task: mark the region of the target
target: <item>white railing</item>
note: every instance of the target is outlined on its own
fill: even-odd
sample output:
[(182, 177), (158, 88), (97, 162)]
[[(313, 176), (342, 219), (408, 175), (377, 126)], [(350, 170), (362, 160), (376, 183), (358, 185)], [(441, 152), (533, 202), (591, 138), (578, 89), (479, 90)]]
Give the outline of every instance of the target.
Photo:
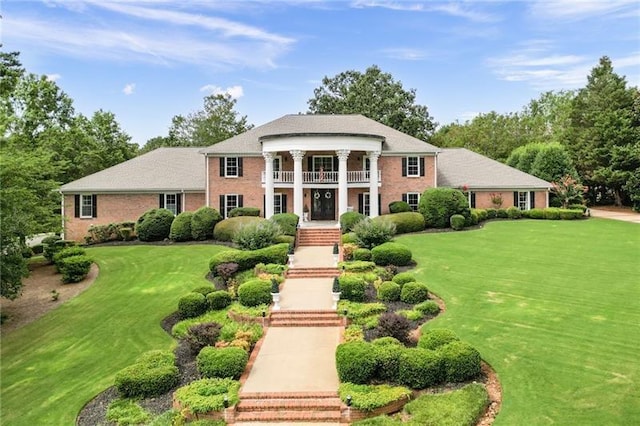
[[(308, 172), (304, 171), (302, 175), (303, 179), (303, 183), (338, 183), (338, 178), (339, 174), (337, 171), (333, 172)], [(370, 172), (359, 170), (357, 171), (347, 171), (347, 183), (370, 183)], [(286, 183), (293, 184), (294, 180), (294, 171), (274, 171), (274, 183)], [(266, 179), (266, 172), (262, 170), (262, 183), (265, 183)], [(381, 172), (378, 170), (378, 182), (381, 182)]]

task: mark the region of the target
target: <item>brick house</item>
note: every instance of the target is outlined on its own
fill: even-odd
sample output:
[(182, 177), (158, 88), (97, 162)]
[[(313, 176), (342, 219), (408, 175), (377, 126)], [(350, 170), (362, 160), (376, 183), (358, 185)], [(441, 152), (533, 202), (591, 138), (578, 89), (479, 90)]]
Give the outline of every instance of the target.
[(206, 148), (161, 148), (110, 168), (62, 186), (65, 238), (81, 240), (90, 225), (137, 219), (145, 210), (157, 207), (167, 208), (176, 214), (206, 205), (216, 208), (225, 216), (235, 207), (259, 207), (264, 218), (283, 212), (293, 212), (312, 221), (321, 220), (336, 221), (342, 213), (352, 210), (374, 217), (389, 212), (388, 204), (401, 199), (417, 210), (420, 195), (426, 188), (442, 186), (466, 188), (471, 207), (492, 207), (497, 195), (503, 196), (503, 208), (514, 205), (522, 209), (548, 207), (549, 183), (465, 149), (441, 149), (360, 115), (288, 115)]

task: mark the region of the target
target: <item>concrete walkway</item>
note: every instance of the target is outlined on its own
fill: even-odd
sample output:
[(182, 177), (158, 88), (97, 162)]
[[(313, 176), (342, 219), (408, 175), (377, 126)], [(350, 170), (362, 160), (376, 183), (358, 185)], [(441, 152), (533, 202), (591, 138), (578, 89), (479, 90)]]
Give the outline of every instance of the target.
[(631, 210), (625, 210), (621, 209), (609, 210), (594, 208), (590, 208), (591, 217), (610, 219), (623, 221), (635, 223), (640, 223), (640, 213), (635, 212)]
[(280, 293), (281, 297), (280, 305), (282, 310), (330, 310), (332, 306), (332, 300), (331, 291), (333, 282), (333, 278), (290, 278), (285, 280)]
[(296, 249), (294, 259), (294, 268), (325, 267), (334, 267), (333, 256), (333, 246), (301, 246)]

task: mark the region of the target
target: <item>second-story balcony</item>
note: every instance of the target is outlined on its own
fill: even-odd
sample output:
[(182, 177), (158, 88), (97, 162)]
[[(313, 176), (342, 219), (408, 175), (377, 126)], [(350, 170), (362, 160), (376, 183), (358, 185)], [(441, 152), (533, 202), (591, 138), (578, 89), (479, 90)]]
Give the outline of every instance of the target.
[[(339, 180), (338, 178), (339, 172), (335, 171), (329, 172), (314, 172), (302, 171), (302, 184), (337, 184)], [(371, 180), (370, 172), (359, 170), (357, 171), (347, 171), (347, 184), (360, 184), (369, 183)], [(294, 184), (294, 171), (273, 171), (275, 185), (276, 184)], [(261, 181), (264, 184), (266, 180), (266, 172), (262, 171)], [(378, 171), (377, 183), (381, 183), (381, 172)]]

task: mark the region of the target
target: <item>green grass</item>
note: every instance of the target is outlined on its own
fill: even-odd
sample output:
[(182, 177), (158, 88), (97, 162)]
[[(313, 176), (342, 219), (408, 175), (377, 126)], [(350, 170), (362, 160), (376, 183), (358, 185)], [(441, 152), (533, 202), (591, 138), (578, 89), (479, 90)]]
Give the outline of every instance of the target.
[(448, 327), (476, 347), (497, 372), (503, 387), (503, 404), (495, 425), (527, 424), (532, 425), (561, 424), (565, 425), (640, 424), (640, 260), (640, 225), (608, 220), (591, 219), (586, 221), (506, 221), (489, 223), (482, 230), (463, 232), (404, 236), (397, 239), (413, 249), (414, 258), (418, 260), (417, 277), (447, 302), (447, 312), (430, 323), (432, 327)]
[(97, 260), (101, 271), (97, 281), (83, 293), (31, 324), (2, 337), (1, 362), (1, 418), (4, 425), (73, 425), (80, 408), (97, 394), (113, 384), (114, 375), (145, 351), (153, 349), (171, 349), (176, 341), (160, 328), (161, 319), (176, 310), (178, 298), (192, 289), (206, 284), (205, 275), (208, 271), (208, 260), (213, 254), (227, 248), (211, 245), (153, 246), (137, 246), (92, 248), (88, 250), (90, 256)]

